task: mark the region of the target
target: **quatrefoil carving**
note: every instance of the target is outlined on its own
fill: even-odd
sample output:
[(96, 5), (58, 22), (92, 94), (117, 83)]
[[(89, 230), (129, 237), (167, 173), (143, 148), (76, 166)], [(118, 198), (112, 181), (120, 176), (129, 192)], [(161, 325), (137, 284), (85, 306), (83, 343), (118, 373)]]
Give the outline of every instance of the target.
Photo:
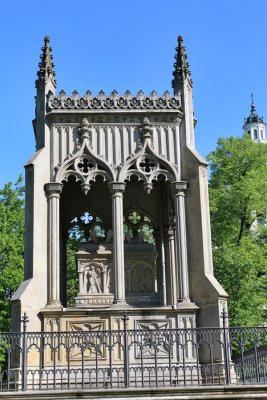
[(144, 173), (145, 175), (149, 175), (158, 169), (159, 165), (159, 164), (155, 157), (152, 156), (148, 154), (146, 154), (143, 156), (139, 158), (136, 163), (137, 169)]
[(81, 174), (85, 176), (90, 174), (90, 172), (94, 171), (96, 168), (96, 163), (94, 159), (87, 155), (84, 155), (79, 157), (75, 160), (74, 165), (75, 170), (80, 172)]

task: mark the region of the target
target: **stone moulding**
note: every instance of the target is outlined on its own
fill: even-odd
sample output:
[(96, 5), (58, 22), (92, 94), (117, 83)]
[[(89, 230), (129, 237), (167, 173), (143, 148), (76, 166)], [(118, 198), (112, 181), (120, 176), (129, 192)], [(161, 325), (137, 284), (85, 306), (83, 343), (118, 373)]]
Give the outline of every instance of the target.
[(141, 90), (134, 96), (128, 91), (123, 95), (119, 95), (115, 90), (108, 96), (101, 90), (96, 97), (90, 92), (86, 92), (84, 96), (79, 95), (78, 91), (74, 91), (71, 95), (67, 95), (64, 91), (60, 91), (57, 97), (51, 93), (49, 93), (47, 107), (48, 111), (59, 110), (81, 110), (85, 109), (94, 110), (181, 110), (181, 94), (179, 93), (173, 96), (166, 90), (163, 95), (159, 96), (154, 90), (148, 97)]

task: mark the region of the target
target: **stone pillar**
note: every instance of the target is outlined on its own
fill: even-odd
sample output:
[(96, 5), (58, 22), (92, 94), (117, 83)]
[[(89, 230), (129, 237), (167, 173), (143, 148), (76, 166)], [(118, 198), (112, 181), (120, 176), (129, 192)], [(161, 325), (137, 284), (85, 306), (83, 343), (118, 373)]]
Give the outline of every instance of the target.
[(48, 245), (47, 256), (48, 263), (47, 280), (48, 278), (47, 287), (47, 307), (57, 308), (61, 308), (60, 295), (60, 241), (59, 232), (60, 218), (59, 209), (60, 195), (62, 191), (63, 183), (47, 183), (45, 186), (45, 191), (47, 196), (48, 202), (48, 220), (47, 241)]
[(123, 195), (125, 188), (125, 183), (116, 182), (112, 182), (108, 184), (112, 195), (112, 208), (113, 230), (113, 259), (114, 271), (115, 285), (114, 304), (125, 303), (125, 279), (124, 256), (124, 248), (123, 225)]
[(178, 283), (177, 274), (176, 263), (175, 242), (175, 233), (174, 228), (170, 227), (167, 231), (168, 246), (169, 254), (169, 260), (170, 272), (171, 282), (172, 296), (171, 294), (172, 299), (172, 303), (173, 305), (177, 304), (178, 300)]
[(174, 197), (175, 206), (176, 222), (176, 239), (177, 259), (179, 275), (179, 302), (190, 302), (189, 294), (188, 271), (187, 243), (186, 232), (185, 207), (184, 196), (185, 198), (185, 192), (187, 188), (187, 182), (173, 182), (172, 186)]
[(167, 304), (167, 297), (166, 282), (166, 278), (165, 259), (162, 263), (162, 258), (164, 254), (162, 254), (162, 244), (159, 230), (155, 230), (154, 233), (155, 242), (156, 246), (156, 249), (159, 255), (157, 258), (156, 262), (157, 270), (157, 282), (158, 290), (160, 297), (160, 304), (164, 306)]

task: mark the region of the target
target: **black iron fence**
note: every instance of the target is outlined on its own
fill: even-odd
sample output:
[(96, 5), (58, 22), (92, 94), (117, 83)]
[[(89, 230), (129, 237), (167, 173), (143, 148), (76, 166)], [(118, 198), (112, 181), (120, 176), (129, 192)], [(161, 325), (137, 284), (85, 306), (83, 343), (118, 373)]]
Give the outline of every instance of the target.
[(145, 324), (134, 330), (127, 329), (127, 315), (123, 317), (123, 329), (104, 331), (96, 327), (89, 331), (51, 332), (35, 333), (26, 331), (27, 319), (25, 314), (22, 333), (0, 333), (0, 355), (1, 359), (0, 386), (1, 391), (87, 388), (85, 389), (132, 387), (176, 387), (180, 386), (267, 383), (267, 327), (240, 328), (220, 328), (186, 329), (151, 329)]

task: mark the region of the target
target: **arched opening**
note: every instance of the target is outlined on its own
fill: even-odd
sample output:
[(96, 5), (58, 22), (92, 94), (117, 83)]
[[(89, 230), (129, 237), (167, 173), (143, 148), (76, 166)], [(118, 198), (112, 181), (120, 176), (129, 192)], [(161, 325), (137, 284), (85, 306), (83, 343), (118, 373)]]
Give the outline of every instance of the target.
[[(61, 252), (60, 280), (61, 290), (61, 302), (66, 307), (100, 307), (109, 306), (114, 301), (119, 283), (120, 275), (116, 275), (116, 269), (114, 265), (113, 218), (112, 194), (107, 181), (101, 176), (96, 176), (89, 186), (90, 190), (84, 194), (83, 183), (71, 175), (65, 179), (60, 200)], [(122, 244), (124, 256), (122, 271), (124, 270), (123, 291), (127, 302), (135, 306), (152, 306), (176, 304), (178, 296), (176, 262), (176, 253), (174, 241), (169, 239), (168, 228), (174, 223), (173, 218), (174, 213), (172, 198), (170, 191), (170, 182), (166, 180), (166, 174), (159, 169), (154, 179), (147, 183), (135, 173), (135, 169), (130, 169), (130, 174), (122, 194), (123, 202), (123, 233)], [(154, 173), (155, 165), (154, 159), (148, 157), (138, 163), (143, 167), (142, 161), (150, 165), (143, 165), (148, 175)]]
[(75, 299), (79, 291), (79, 283), (77, 267), (77, 252), (84, 246), (95, 243), (104, 243), (108, 238), (108, 234), (112, 227), (112, 212), (111, 199), (107, 182), (103, 181), (102, 177), (97, 177), (95, 182), (91, 186), (90, 190), (86, 196), (82, 190), (81, 182), (76, 180), (71, 176), (64, 184), (60, 202), (61, 250), (61, 266), (60, 270), (61, 302), (66, 307), (71, 307), (75, 306)]
[[(85, 210), (70, 221), (69, 225), (66, 248), (66, 293), (67, 305), (68, 307), (75, 306), (75, 298), (79, 291), (76, 260), (75, 254), (83, 244), (102, 242), (107, 238), (108, 228), (101, 218), (92, 211), (90, 210)], [(100, 292), (100, 288), (102, 284), (99, 280), (99, 273), (95, 277), (95, 282), (90, 284), (88, 283), (88, 292), (92, 292), (97, 285), (97, 291)]]

